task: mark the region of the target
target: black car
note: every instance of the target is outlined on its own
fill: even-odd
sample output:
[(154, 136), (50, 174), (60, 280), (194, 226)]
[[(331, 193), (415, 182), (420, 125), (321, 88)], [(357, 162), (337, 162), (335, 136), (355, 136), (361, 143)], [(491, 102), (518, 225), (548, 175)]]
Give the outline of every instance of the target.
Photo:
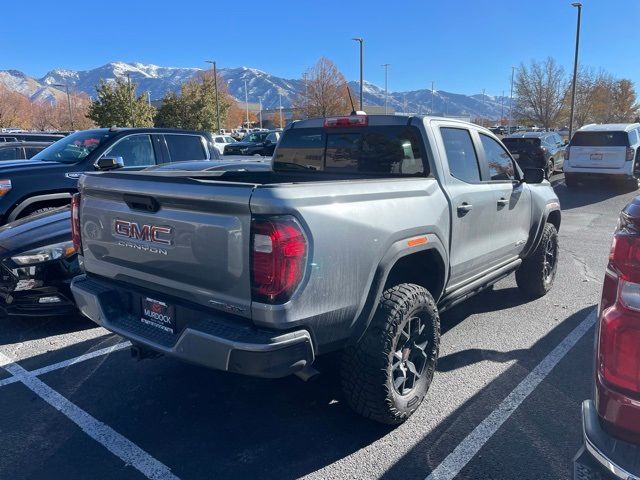
[(69, 204), (72, 193), (77, 192), (77, 180), (83, 172), (112, 168), (121, 165), (126, 169), (141, 169), (154, 165), (184, 160), (203, 160), (220, 159), (219, 155), (213, 146), (210, 133), (172, 129), (136, 128), (113, 128), (80, 131), (63, 138), (36, 154), (32, 159), (0, 162), (0, 226), (29, 214)]
[(224, 151), (224, 155), (253, 155), (272, 156), (282, 133), (278, 131), (259, 131), (247, 133), (241, 141), (226, 145)]
[(27, 217), (0, 228), (0, 314), (33, 316), (34, 315), (63, 315), (75, 312), (75, 304), (69, 290), (69, 285), (72, 278), (80, 273), (77, 255), (71, 240), (69, 206)]
[(556, 132), (522, 132), (509, 135), (501, 140), (508, 149), (522, 169), (531, 168), (544, 168), (547, 178), (550, 178), (553, 173), (561, 170), (564, 162), (564, 152), (566, 148), (566, 143)]
[[(80, 273), (76, 251), (73, 248), (71, 232), (71, 216), (69, 207), (63, 207), (26, 217), (0, 228), (0, 315), (25, 316), (64, 315), (77, 312), (69, 289), (70, 280)], [(266, 171), (272, 169), (270, 160), (257, 160), (253, 156), (251, 160), (238, 161), (189, 161), (172, 163), (148, 168), (153, 170), (180, 171), (220, 171), (221, 177), (225, 172)]]
[(0, 143), (7, 142), (15, 142), (19, 141), (24, 142), (28, 141), (31, 142), (48, 142), (50, 143), (58, 141), (66, 135), (65, 133), (17, 133), (0, 133)]
[(0, 161), (22, 159), (30, 159), (45, 148), (49, 146), (53, 142), (16, 141), (18, 142), (0, 142)]

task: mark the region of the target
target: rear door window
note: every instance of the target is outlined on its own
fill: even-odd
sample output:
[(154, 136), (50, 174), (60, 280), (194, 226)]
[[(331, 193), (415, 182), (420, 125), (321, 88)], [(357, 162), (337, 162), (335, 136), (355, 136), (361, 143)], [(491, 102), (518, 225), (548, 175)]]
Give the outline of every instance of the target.
[(617, 131), (619, 132), (576, 132), (571, 141), (571, 146), (584, 146), (588, 147), (597, 146), (605, 147), (626, 146), (630, 146), (629, 137), (626, 132)]
[(170, 162), (192, 160), (204, 160), (208, 158), (202, 141), (201, 137), (196, 135), (172, 134), (165, 134), (166, 141), (170, 156)]
[(451, 175), (460, 180), (470, 183), (475, 183), (480, 182), (480, 170), (477, 156), (469, 130), (458, 128), (441, 128), (441, 133), (448, 162)]
[(378, 175), (423, 175), (427, 173), (423, 160), (421, 138), (418, 129), (410, 126), (374, 126), (354, 129), (332, 129), (310, 128), (291, 129), (282, 136), (274, 161), (278, 169), (293, 168), (297, 169), (301, 167), (330, 172), (359, 173)]
[(25, 147), (25, 156), (28, 160), (34, 156), (46, 147)]
[(17, 148), (3, 148), (5, 149), (0, 149), (0, 160), (9, 160), (20, 159), (21, 157), (20, 153)]
[(119, 141), (103, 155), (106, 157), (122, 157), (125, 167), (144, 167), (156, 164), (156, 159), (150, 136), (145, 134), (129, 135)]

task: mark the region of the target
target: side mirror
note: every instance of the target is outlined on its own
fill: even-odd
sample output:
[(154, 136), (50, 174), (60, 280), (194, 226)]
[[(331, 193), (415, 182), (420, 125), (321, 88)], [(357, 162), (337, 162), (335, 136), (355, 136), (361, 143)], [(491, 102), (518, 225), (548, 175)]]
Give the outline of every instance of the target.
[(272, 144), (272, 141), (270, 139), (266, 139), (264, 142), (264, 146), (267, 146)]
[(525, 168), (524, 171), (524, 175), (523, 182), (531, 184), (538, 184), (543, 182), (545, 178), (545, 171), (541, 168)]
[(563, 141), (563, 145), (566, 146), (569, 144), (569, 140), (568, 139)]
[(94, 167), (98, 170), (103, 171), (107, 171), (122, 168), (124, 167), (124, 162), (122, 157), (101, 157), (94, 163)]

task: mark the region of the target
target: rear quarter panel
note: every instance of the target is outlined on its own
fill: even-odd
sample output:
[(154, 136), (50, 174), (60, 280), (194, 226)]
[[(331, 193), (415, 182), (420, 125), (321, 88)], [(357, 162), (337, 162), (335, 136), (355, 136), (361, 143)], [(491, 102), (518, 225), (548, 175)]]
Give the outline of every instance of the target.
[(316, 336), (316, 343), (327, 344), (349, 337), (363, 308), (379, 264), (395, 241), (425, 234), (434, 234), (443, 245), (447, 245), (449, 218), (448, 204), (436, 180), (432, 178), (408, 178), (400, 179), (353, 180), (283, 185), (257, 188), (252, 196), (250, 206), (252, 215), (286, 214), (295, 216), (303, 226), (308, 237), (309, 249), (307, 270), (302, 283), (290, 301), (284, 305), (272, 306), (256, 303), (252, 303), (252, 317), (255, 323), (273, 327), (286, 328), (298, 325), (307, 325)]

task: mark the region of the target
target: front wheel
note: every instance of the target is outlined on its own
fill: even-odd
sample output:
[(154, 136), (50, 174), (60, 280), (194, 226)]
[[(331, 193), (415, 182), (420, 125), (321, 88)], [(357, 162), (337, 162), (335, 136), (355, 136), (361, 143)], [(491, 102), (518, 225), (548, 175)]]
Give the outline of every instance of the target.
[(400, 284), (385, 291), (371, 324), (357, 344), (344, 351), (341, 371), (342, 387), (348, 403), (360, 415), (385, 424), (401, 424), (419, 407), (427, 392), (433, 377), (439, 349), (440, 332), (438, 311), (431, 294), (423, 287), (412, 284)]
[(557, 270), (559, 249), (558, 235), (555, 226), (550, 223), (546, 223), (543, 232), (542, 237), (534, 252), (524, 259), (520, 267), (516, 272), (516, 280), (518, 288), (527, 296), (536, 297), (544, 296), (551, 288), (553, 284)]

